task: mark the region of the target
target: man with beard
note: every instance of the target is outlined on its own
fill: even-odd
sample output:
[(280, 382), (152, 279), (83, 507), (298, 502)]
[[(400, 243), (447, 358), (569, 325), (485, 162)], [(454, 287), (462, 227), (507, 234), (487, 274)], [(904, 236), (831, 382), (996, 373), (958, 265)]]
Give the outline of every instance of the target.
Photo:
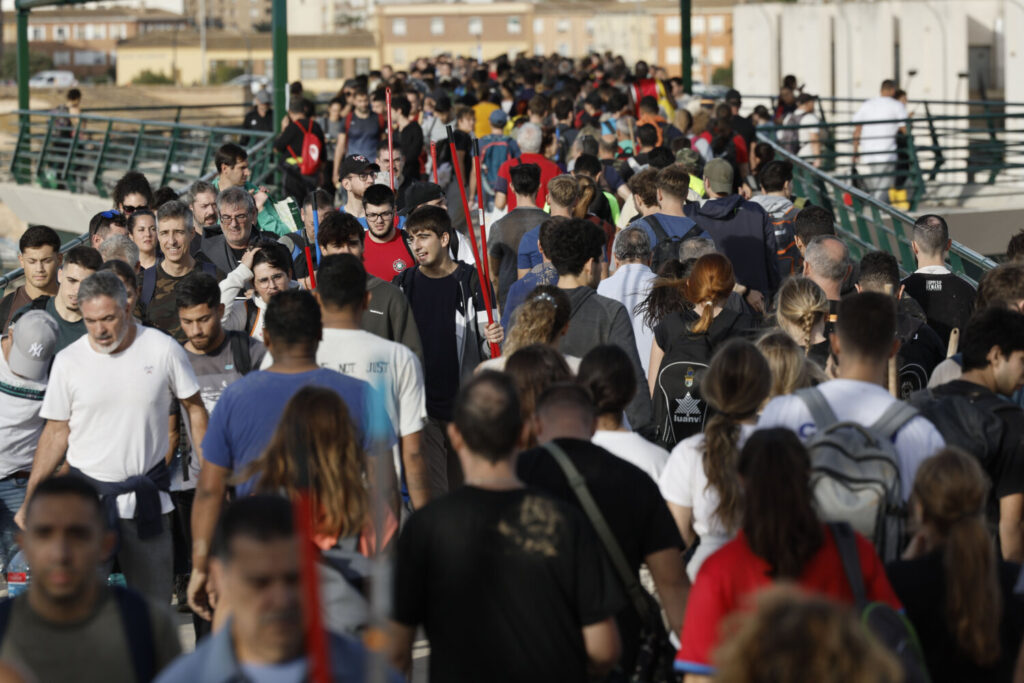
[(369, 186), (363, 196), (364, 214), (367, 230), (363, 258), (368, 273), (389, 282), (396, 276), (415, 264), (407, 243), (405, 231), (396, 226), (395, 215), (395, 196), (388, 186), (380, 184)]
[(196, 234), (190, 245), (190, 251), (193, 257), (200, 251), (203, 238), (221, 235), (220, 218), (217, 206), (218, 189), (212, 185), (199, 179), (190, 188), (188, 194), (188, 203), (193, 215), (193, 223)]
[[(169, 449), (169, 420), (172, 397), (182, 402), (197, 444), (206, 432), (207, 416), (196, 379), (182, 347), (166, 334), (137, 324), (131, 315), (123, 282), (112, 272), (102, 270), (85, 279), (78, 290), (78, 300), (87, 334), (56, 356), (40, 415), (47, 420), (40, 438), (26, 490), (26, 500), (31, 500), (34, 489), (65, 460), (71, 471), (85, 477), (102, 494), (106, 518), (120, 529), (120, 548), (116, 555), (128, 584), (154, 600), (165, 602), (172, 580), (172, 544), (169, 518), (174, 506), (169, 495), (170, 474), (164, 457)], [(25, 529), (24, 504), (14, 520)]]

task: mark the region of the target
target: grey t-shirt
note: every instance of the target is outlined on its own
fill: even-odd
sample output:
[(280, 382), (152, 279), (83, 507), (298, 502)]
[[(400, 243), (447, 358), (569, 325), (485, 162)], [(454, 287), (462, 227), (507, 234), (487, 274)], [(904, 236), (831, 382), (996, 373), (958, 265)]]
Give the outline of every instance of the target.
[[(200, 387), (200, 395), (208, 413), (212, 413), (217, 402), (226, 387), (241, 378), (242, 374), (235, 368), (235, 359), (230, 341), (230, 331), (224, 341), (219, 347), (206, 354), (196, 354), (186, 350), (186, 354), (195, 374)], [(171, 490), (189, 490), (195, 488), (199, 470), (199, 458), (189, 457), (186, 465), (181, 464), (179, 455), (171, 465), (172, 477)], [(251, 370), (258, 370), (266, 353), (264, 345), (256, 338), (245, 336), (249, 349)], [(183, 412), (182, 423), (187, 427), (189, 444), (193, 442), (187, 417)]]
[[(75, 681), (79, 683), (132, 683), (135, 677), (122, 618), (111, 591), (104, 587), (93, 613), (77, 624), (55, 624), (45, 620), (30, 609), (26, 595), (15, 597), (10, 618), (0, 649), (0, 659), (22, 666), (32, 672), (38, 681)], [(173, 621), (164, 609), (153, 602), (148, 602), (154, 640), (155, 668), (161, 670), (182, 651)]]

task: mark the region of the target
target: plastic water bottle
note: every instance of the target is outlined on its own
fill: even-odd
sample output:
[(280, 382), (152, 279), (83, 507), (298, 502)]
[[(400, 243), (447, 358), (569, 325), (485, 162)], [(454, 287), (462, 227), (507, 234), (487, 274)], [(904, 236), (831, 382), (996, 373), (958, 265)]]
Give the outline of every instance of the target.
[(117, 586), (123, 588), (127, 586), (124, 574), (122, 573), (111, 573), (107, 579), (107, 586)]
[(30, 568), (23, 552), (19, 551), (10, 562), (8, 566), (6, 575), (8, 596), (12, 598), (27, 591), (30, 581)]

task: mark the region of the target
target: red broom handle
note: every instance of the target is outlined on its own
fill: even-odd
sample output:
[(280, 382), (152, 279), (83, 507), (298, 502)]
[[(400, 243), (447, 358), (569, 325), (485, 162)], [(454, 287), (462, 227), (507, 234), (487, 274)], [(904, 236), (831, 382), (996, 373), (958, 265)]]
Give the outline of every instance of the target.
[(438, 184), (438, 175), (437, 162), (436, 147), (436, 143), (432, 141), (430, 144), (430, 152), (432, 164), (433, 174), (433, 180), (434, 184)]
[(395, 185), (393, 155), (393, 131), (392, 122), (391, 99), (391, 88), (386, 88), (387, 127), (389, 158), (389, 172), (390, 188), (394, 193)]
[[(482, 267), (474, 231), (460, 163), (459, 163), (451, 126), (446, 126), (450, 150), (458, 184), (472, 249), (475, 257), (477, 274), (481, 284), (481, 289), (489, 325), (493, 323), (493, 317), (490, 298), (490, 281), (486, 279)], [(491, 342), (490, 345), (492, 358), (499, 357), (501, 353), (498, 343)]]
[(310, 247), (308, 245), (304, 247), (305, 258), (308, 270), (311, 288), (311, 292), (316, 289), (316, 283), (313, 259)]
[(483, 192), (482, 177), (482, 161), (480, 156), (479, 143), (479, 139), (474, 139), (473, 144), (474, 162), (477, 187), (479, 210), (479, 220), (481, 244), (481, 249), (483, 253), (483, 260), (484, 272), (489, 283), (490, 281), (489, 258), (487, 248), (487, 244), (485, 216), (485, 200)]
[(310, 664), (310, 680), (314, 683), (330, 683), (331, 677), (327, 637), (322, 621), (319, 594), (319, 580), (317, 568), (319, 552), (313, 541), (311, 500), (306, 489), (301, 489), (294, 503), (294, 516), (299, 538), (301, 562), (300, 571), (303, 595), (304, 621), (307, 638), (306, 647)]

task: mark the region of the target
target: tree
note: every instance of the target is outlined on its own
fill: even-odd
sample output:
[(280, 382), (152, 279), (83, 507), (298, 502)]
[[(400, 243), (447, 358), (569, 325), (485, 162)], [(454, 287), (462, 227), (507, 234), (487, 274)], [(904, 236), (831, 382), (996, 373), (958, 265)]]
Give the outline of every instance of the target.
[(210, 70), (209, 83), (213, 85), (225, 83), (245, 73), (245, 69), (241, 66), (231, 65), (224, 63), (218, 63)]
[[(0, 78), (7, 80), (13, 80), (17, 78), (17, 56), (16, 51), (6, 50), (3, 54), (2, 59), (0, 59)], [(30, 76), (40, 71), (53, 69), (53, 62), (51, 56), (44, 53), (29, 51), (29, 72)]]
[(733, 67), (731, 63), (728, 67), (717, 67), (712, 74), (711, 80), (712, 84), (732, 87), (733, 83)]
[(132, 79), (132, 83), (138, 85), (170, 85), (175, 84), (175, 79), (171, 76), (166, 75), (162, 72), (154, 72), (147, 69), (138, 74)]

